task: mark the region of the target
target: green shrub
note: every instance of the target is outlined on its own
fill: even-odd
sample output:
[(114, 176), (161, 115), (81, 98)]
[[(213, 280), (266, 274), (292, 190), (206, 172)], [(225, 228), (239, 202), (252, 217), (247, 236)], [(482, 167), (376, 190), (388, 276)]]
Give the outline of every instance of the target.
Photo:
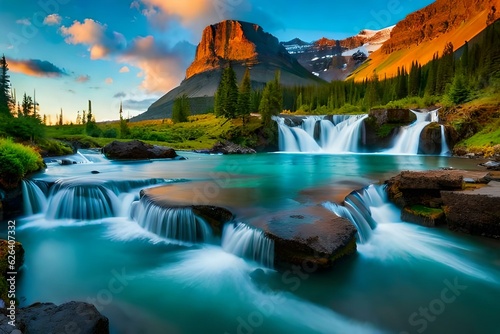
[(38, 145), (42, 151), (47, 156), (60, 156), (73, 154), (73, 148), (67, 144), (64, 143), (58, 140), (52, 139), (43, 139), (37, 142)]
[(40, 154), (33, 149), (24, 145), (15, 143), (8, 139), (0, 139), (0, 185), (5, 188), (12, 188), (18, 185), (19, 183), (26, 174), (39, 170), (44, 167), (44, 164)]

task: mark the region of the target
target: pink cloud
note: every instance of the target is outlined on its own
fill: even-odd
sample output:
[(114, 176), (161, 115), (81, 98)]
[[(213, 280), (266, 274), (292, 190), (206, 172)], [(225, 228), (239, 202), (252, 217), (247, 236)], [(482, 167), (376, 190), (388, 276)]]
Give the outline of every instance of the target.
[(44, 25), (60, 25), (62, 20), (61, 16), (57, 14), (51, 14), (47, 16), (46, 16), (43, 22)]
[(66, 37), (65, 39), (66, 43), (75, 45), (80, 44), (89, 46), (89, 48), (91, 59), (99, 59), (104, 58), (113, 52), (116, 52), (125, 48), (126, 44), (125, 36), (117, 32), (107, 33), (107, 26), (91, 19), (85, 19), (83, 23), (76, 21), (69, 27), (62, 26), (60, 29), (61, 34)]

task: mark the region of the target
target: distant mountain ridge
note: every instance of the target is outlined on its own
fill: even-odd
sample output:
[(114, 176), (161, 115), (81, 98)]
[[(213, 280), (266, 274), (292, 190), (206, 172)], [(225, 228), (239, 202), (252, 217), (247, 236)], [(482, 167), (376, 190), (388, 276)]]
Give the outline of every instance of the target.
[(237, 80), (241, 81), (246, 67), (250, 68), (251, 79), (253, 88), (263, 87), (265, 83), (273, 79), (276, 70), (280, 70), (282, 84), (291, 86), (296, 85), (310, 85), (324, 82), (312, 74), (298, 63), (279, 42), (276, 37), (266, 32), (258, 25), (241, 21), (228, 20), (206, 27), (203, 32), (201, 40), (197, 47), (195, 59), (186, 71), (186, 78), (179, 86), (166, 94), (150, 106), (146, 112), (132, 119), (133, 121), (166, 118), (171, 116), (174, 99), (179, 96), (185, 94), (190, 98), (192, 114), (209, 112), (213, 106), (213, 98), (219, 83), (222, 69), (231, 64), (237, 75)]
[(500, 0), (463, 0), (459, 1), (445, 0), (436, 0), (435, 2), (417, 11), (410, 14), (404, 19), (397, 23), (393, 29), (389, 38), (380, 49), (370, 55), (368, 62), (353, 73), (351, 77), (358, 81), (370, 78), (375, 71), (381, 77), (385, 76), (390, 77), (396, 75), (398, 67), (410, 68), (412, 61), (417, 61), (421, 64), (425, 64), (431, 60), (434, 54), (438, 53), (442, 55), (445, 44), (451, 42), (456, 50), (486, 28), (487, 23), (491, 23), (499, 17)]
[(341, 40), (329, 39), (324, 37), (311, 43), (304, 42), (297, 38), (290, 41), (280, 43), (286, 48), (288, 52), (298, 60), (298, 62), (316, 76), (327, 81), (336, 80), (343, 80), (348, 76), (373, 52), (381, 48), (384, 42), (390, 38), (391, 32), (394, 26), (378, 30), (370, 30), (366, 29), (361, 31), (356, 35)]

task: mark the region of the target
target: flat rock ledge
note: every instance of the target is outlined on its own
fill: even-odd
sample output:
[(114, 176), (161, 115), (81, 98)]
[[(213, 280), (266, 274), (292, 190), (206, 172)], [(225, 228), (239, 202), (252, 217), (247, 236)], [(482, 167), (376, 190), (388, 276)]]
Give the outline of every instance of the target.
[(281, 212), (258, 219), (265, 225), (264, 229), (266, 236), (273, 240), (275, 244), (275, 267), (301, 266), (307, 272), (331, 268), (338, 261), (356, 252), (356, 228), (349, 220), (336, 216), (326, 209), (320, 206), (302, 208), (295, 210)]
[(162, 146), (151, 145), (138, 140), (135, 140), (127, 142), (114, 141), (103, 147), (102, 151), (108, 159), (127, 160), (156, 159), (172, 159), (178, 156), (174, 149)]
[(4, 309), (0, 309), (0, 334), (29, 334), (52, 333), (70, 333), (93, 334), (109, 334), (109, 320), (105, 316), (101, 315), (93, 305), (82, 302), (76, 302), (72, 301), (58, 306), (51, 303), (36, 303), (27, 307), (18, 309), (14, 327), (9, 324), (10, 320), (8, 310)]
[(389, 199), (402, 209), (402, 220), (430, 227), (443, 223), (447, 225), (451, 230), (498, 239), (500, 239), (500, 184), (497, 180), (497, 176), (485, 171), (441, 170), (418, 172), (404, 171), (386, 182)]

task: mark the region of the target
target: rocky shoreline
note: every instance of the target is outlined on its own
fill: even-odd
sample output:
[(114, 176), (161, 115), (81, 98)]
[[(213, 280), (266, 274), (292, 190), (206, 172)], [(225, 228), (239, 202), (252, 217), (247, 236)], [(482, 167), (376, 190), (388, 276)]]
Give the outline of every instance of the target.
[(422, 172), (404, 171), (386, 182), (389, 199), (402, 209), (401, 219), (405, 221), (429, 227), (440, 225), (446, 225), (450, 230), (497, 239), (500, 239), (500, 172), (452, 170), (436, 170)]

